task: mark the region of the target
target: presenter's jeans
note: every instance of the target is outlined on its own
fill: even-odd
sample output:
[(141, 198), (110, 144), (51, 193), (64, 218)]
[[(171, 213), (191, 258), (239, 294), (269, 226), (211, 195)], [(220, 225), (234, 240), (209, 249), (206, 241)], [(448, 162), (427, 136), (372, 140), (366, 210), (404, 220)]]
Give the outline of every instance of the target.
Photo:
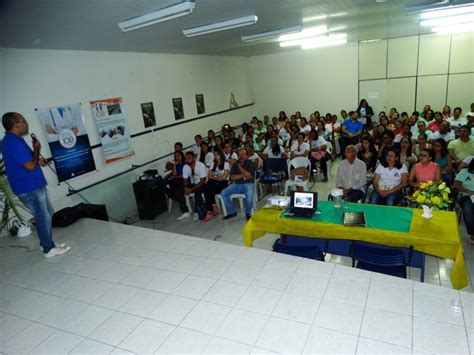
[(37, 231), (41, 246), (44, 253), (48, 253), (55, 245), (52, 238), (52, 219), (54, 212), (54, 210), (47, 195), (46, 188), (43, 187), (27, 193), (18, 195), (21, 202), (30, 210), (34, 217)]
[(245, 194), (245, 215), (251, 215), (253, 204), (254, 188), (254, 184), (250, 183), (238, 184), (235, 183), (230, 185), (223, 190), (222, 189), (221, 195), (224, 201), (227, 210), (227, 214), (232, 214), (237, 213), (232, 203), (230, 196), (234, 194)]

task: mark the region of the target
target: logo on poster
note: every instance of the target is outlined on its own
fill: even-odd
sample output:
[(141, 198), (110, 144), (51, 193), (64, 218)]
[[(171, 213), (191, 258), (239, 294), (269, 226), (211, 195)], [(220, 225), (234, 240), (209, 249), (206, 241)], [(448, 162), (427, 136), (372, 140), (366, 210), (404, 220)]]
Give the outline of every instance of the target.
[(65, 129), (60, 132), (59, 137), (59, 141), (62, 146), (67, 149), (69, 149), (75, 146), (77, 140), (75, 135), (73, 131), (69, 129)]

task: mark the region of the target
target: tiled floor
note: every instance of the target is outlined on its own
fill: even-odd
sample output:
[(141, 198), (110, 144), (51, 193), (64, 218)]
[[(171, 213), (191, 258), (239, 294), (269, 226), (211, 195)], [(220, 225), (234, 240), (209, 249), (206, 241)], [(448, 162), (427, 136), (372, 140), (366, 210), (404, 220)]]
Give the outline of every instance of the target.
[[(36, 246), (35, 237), (20, 240), (2, 239), (0, 245), (16, 243), (31, 248), (0, 248), (0, 351), (7, 354), (28, 353), (48, 354), (59, 353), (233, 353), (252, 354), (328, 352), (354, 354), (399, 352), (404, 353), (468, 353), (474, 349), (474, 294), (353, 269), (336, 263), (326, 263), (279, 254), (273, 252), (133, 226), (83, 219), (67, 228), (54, 230), (56, 239), (70, 244), (73, 248), (69, 254), (51, 259), (44, 258)], [(460, 312), (452, 312), (452, 304), (459, 301)], [(233, 224), (240, 227), (243, 221), (235, 220)]]

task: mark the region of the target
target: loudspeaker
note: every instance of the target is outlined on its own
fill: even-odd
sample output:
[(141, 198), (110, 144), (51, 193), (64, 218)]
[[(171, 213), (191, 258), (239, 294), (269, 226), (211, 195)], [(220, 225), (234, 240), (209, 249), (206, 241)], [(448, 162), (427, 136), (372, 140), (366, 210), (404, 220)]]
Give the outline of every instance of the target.
[(167, 202), (164, 185), (160, 177), (154, 180), (144, 180), (136, 181), (133, 185), (138, 211), (140, 219), (152, 220), (161, 213), (167, 210)]

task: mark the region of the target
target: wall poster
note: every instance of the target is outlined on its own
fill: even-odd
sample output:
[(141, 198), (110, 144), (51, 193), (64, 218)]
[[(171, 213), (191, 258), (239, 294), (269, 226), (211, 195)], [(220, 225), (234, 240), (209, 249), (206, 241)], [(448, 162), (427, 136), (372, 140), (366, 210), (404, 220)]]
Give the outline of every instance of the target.
[(182, 119), (186, 116), (184, 116), (184, 111), (183, 107), (182, 98), (173, 98), (172, 100), (173, 104), (173, 108), (175, 119), (176, 120)]
[(90, 172), (96, 170), (89, 139), (84, 123), (81, 106), (80, 104), (67, 105), (36, 109), (36, 113), (45, 132), (50, 149), (59, 183), (67, 180)]
[(199, 114), (204, 114), (205, 112), (205, 107), (203, 94), (197, 94), (195, 95), (196, 101), (196, 106), (198, 115)]
[(147, 103), (142, 103), (141, 106), (142, 114), (145, 128), (156, 126), (156, 120), (154, 111), (153, 102), (149, 102)]
[(109, 164), (134, 155), (128, 124), (124, 111), (122, 98), (114, 98), (112, 99), (98, 100), (90, 102), (91, 110), (96, 122), (99, 134), (101, 138), (102, 148), (106, 159), (106, 163)]

